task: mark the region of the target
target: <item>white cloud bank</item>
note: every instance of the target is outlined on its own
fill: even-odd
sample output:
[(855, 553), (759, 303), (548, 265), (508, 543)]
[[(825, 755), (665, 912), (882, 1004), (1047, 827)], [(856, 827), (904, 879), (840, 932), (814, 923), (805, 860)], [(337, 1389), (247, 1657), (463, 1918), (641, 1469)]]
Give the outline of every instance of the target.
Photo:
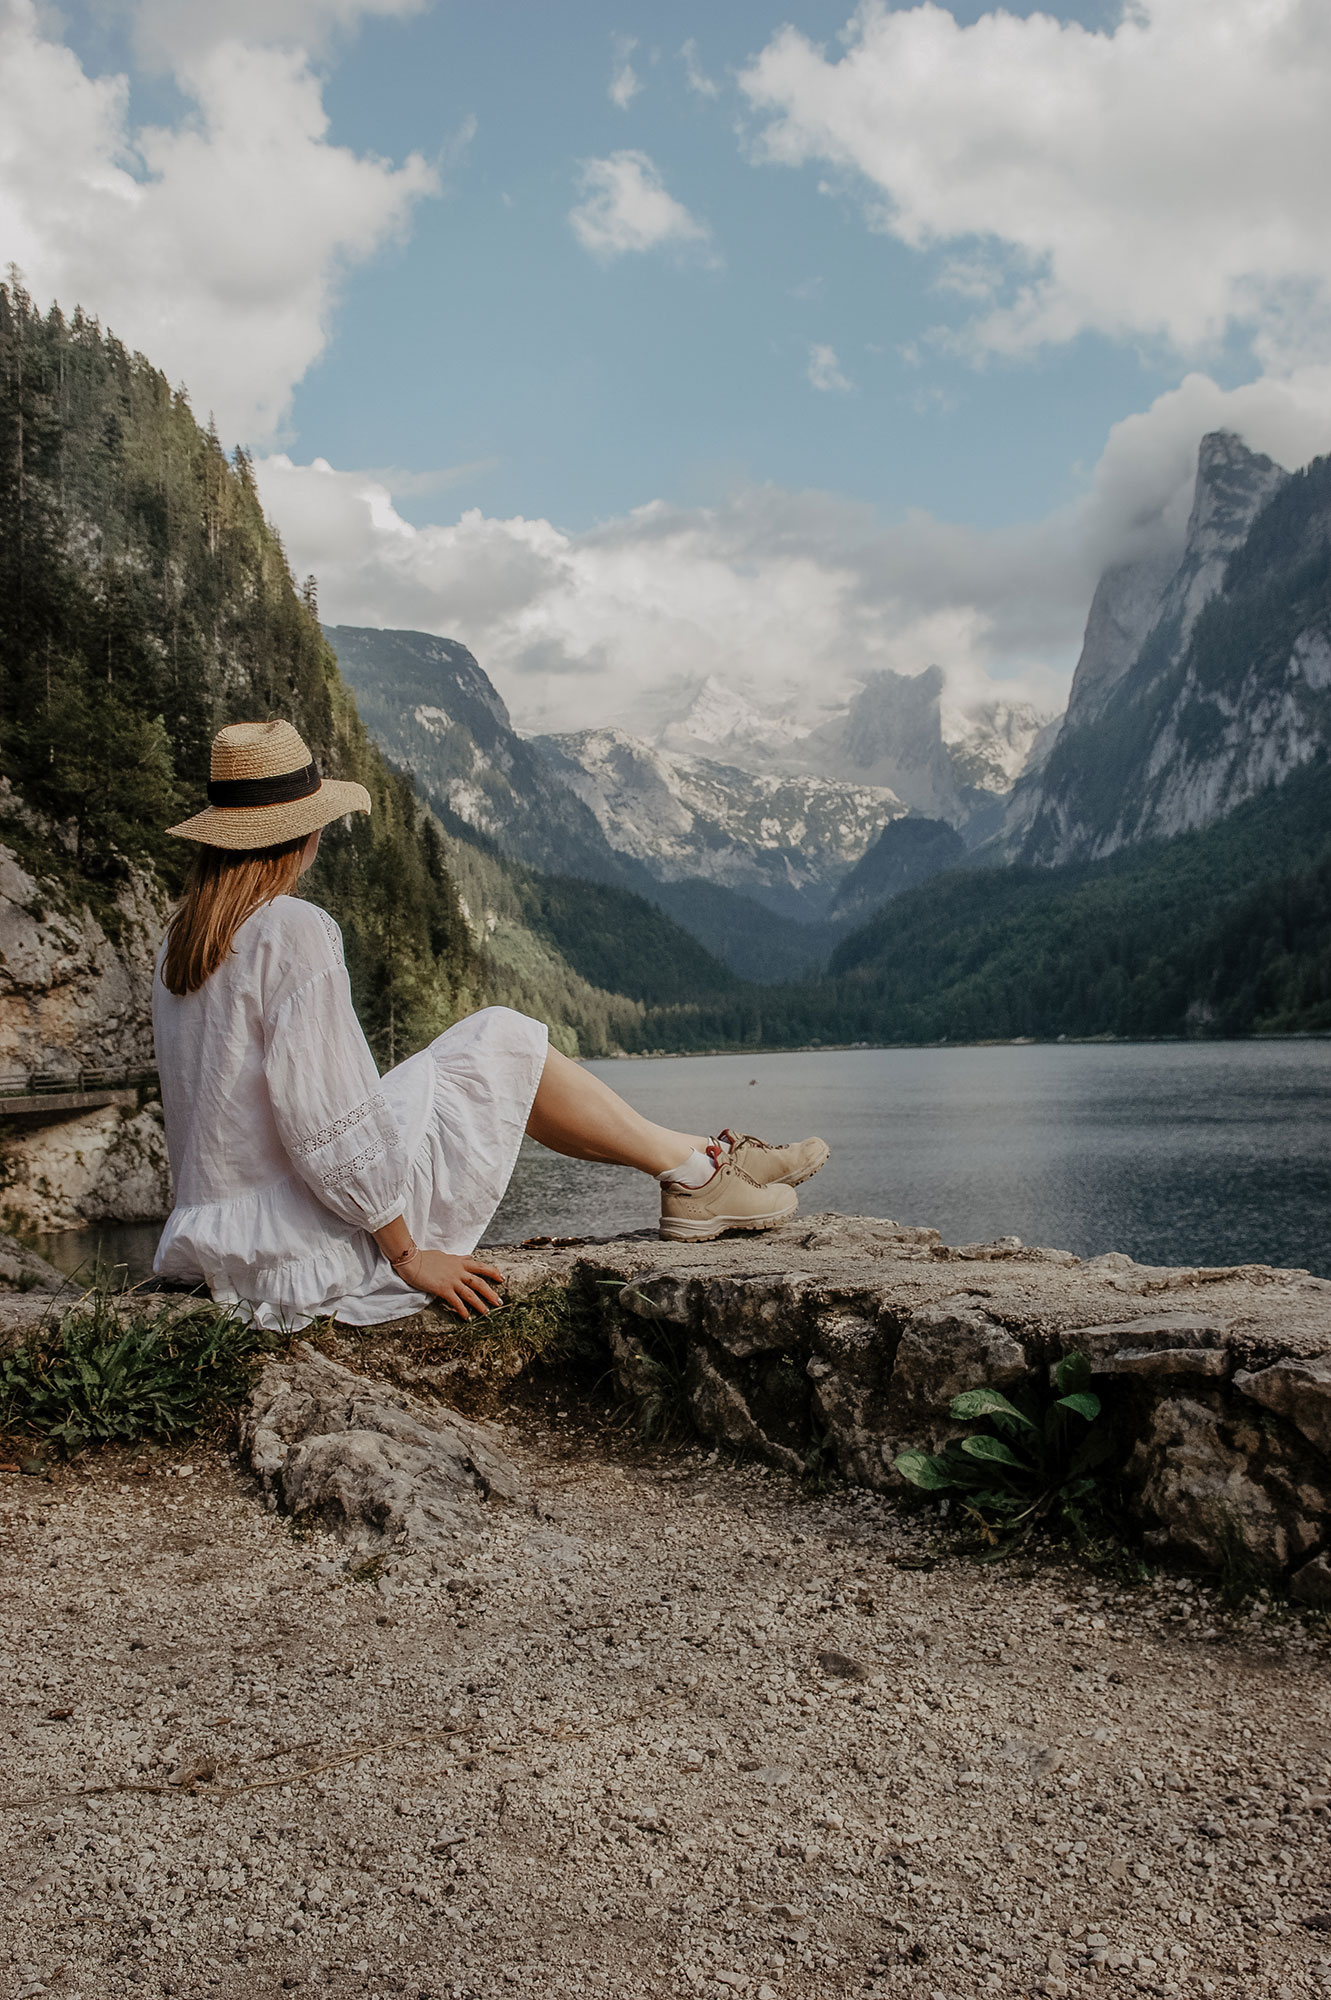
[(605, 158), (594, 158), (584, 162), (578, 183), (584, 199), (570, 212), (569, 221), (582, 247), (604, 262), (628, 253), (641, 253), (663, 246), (702, 251), (710, 263), (715, 261), (709, 228), (668, 192), (651, 157), (635, 149), (623, 149)]
[(934, 3), (890, 10), (881, 0), (864, 0), (847, 29), (845, 53), (834, 60), (793, 27), (783, 28), (738, 79), (751, 107), (767, 120), (755, 141), (756, 158), (795, 166), (814, 161), (846, 170), (867, 192), (871, 222), (917, 249), (970, 245), (942, 280), (978, 303), (965, 338), (975, 352), (1023, 353), (1088, 332), (1164, 341), (1194, 357), (1238, 328), (1266, 367), (1284, 370), (1324, 356), (1331, 323), (1331, 232), (1326, 219), (1331, 170), (1331, 9), (1324, 0), (1131, 0), (1110, 34), (1044, 15), (989, 11), (967, 27)]
[[(214, 412), (224, 438), (268, 442), (281, 433), (294, 387), (323, 352), (342, 274), (403, 232), (416, 201), (437, 189), (436, 171), (415, 153), (399, 166), (330, 143), (319, 82), (300, 48), (219, 40), (177, 58), (173, 74), (190, 108), (174, 127), (133, 127), (125, 77), (89, 77), (72, 51), (44, 35), (32, 0), (0, 0), (0, 241), (38, 300), (83, 305), (188, 387), (200, 413)], [(145, 30), (161, 37), (188, 14), (228, 28), (259, 12), (233, 2), (215, 11), (158, 4)], [(357, 9), (286, 0), (268, 11), (272, 28), (314, 29), (329, 18), (345, 23)]]
[(875, 667), (913, 673), (936, 660), (945, 667), (954, 698), (965, 704), (1000, 691), (1060, 707), (1095, 583), (1105, 564), (1181, 538), (1191, 498), (1199, 437), (1227, 425), (1290, 467), (1331, 448), (1331, 365), (1227, 392), (1199, 373), (1113, 429), (1085, 497), (1039, 522), (986, 531), (950, 525), (919, 512), (886, 526), (869, 507), (824, 494), (750, 486), (715, 508), (682, 509), (658, 501), (582, 535), (566, 534), (546, 520), (494, 520), (472, 510), (453, 523), (416, 528), (396, 514), (389, 489), (374, 477), (273, 456), (256, 467), (262, 498), (280, 529), (297, 573), (317, 573), (323, 614), (332, 623), (414, 627), (461, 639), (475, 651), (525, 729), (566, 729), (614, 721), (641, 728), (675, 710), (709, 673), (765, 696), (832, 700)]

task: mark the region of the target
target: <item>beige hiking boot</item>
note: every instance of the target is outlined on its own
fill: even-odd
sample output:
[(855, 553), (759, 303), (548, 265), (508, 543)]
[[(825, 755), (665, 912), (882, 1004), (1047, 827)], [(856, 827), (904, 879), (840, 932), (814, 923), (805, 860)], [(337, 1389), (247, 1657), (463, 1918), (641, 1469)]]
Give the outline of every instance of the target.
[(784, 1186), (762, 1186), (718, 1149), (712, 1149), (718, 1166), (710, 1179), (698, 1188), (662, 1182), (659, 1234), (664, 1240), (709, 1241), (731, 1231), (761, 1231), (775, 1228), (796, 1214), (798, 1203), (793, 1190)]
[(814, 1137), (787, 1145), (774, 1145), (748, 1134), (735, 1134), (727, 1128), (718, 1137), (730, 1145), (730, 1159), (742, 1172), (762, 1186), (784, 1184), (793, 1187), (809, 1179), (825, 1165), (831, 1150), (821, 1138)]

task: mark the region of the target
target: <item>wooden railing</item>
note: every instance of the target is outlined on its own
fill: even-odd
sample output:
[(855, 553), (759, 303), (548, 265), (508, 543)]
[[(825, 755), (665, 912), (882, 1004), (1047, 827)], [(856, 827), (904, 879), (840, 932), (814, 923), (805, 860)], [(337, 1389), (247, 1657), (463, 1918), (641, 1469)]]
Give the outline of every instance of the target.
[(155, 1068), (145, 1067), (114, 1070), (87, 1067), (67, 1070), (0, 1070), (0, 1118), (54, 1115), (110, 1105), (131, 1106), (157, 1094), (158, 1078)]
[(21, 1070), (0, 1070), (0, 1097), (57, 1092), (133, 1088), (158, 1085), (158, 1073), (152, 1066), (131, 1069), (113, 1070), (91, 1068), (25, 1071)]

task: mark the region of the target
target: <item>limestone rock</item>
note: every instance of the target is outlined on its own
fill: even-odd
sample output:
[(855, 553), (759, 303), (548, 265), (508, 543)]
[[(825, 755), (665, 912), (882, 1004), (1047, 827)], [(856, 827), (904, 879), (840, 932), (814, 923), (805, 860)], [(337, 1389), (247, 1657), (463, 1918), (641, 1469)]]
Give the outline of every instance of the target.
[(1246, 1396), (1283, 1416), (1322, 1452), (1331, 1457), (1331, 1354), (1312, 1358), (1286, 1358), (1258, 1371), (1238, 1371), (1233, 1384)]
[(11, 1236), (0, 1234), (0, 1291), (25, 1293), (32, 1292), (51, 1294), (64, 1289), (68, 1282), (63, 1275), (44, 1259)]
[(1004, 1387), (1024, 1380), (1030, 1368), (1023, 1343), (961, 1295), (916, 1308), (907, 1321), (897, 1348), (888, 1404), (894, 1421), (904, 1426), (948, 1419), (950, 1403), (958, 1393), (980, 1386)]
[[(656, 1422), (683, 1402), (703, 1437), (799, 1475), (807, 1467), (833, 1465), (846, 1480), (884, 1491), (895, 1487), (897, 1453), (950, 1435), (949, 1404), (954, 1394), (987, 1382), (1010, 1391), (1074, 1349), (1089, 1352), (1127, 1456), (1125, 1497), (1156, 1545), (1209, 1565), (1240, 1563), (1285, 1580), (1331, 1541), (1331, 1483), (1325, 1457), (1297, 1429), (1292, 1411), (1311, 1424), (1309, 1385), (1331, 1373), (1331, 1283), (1262, 1266), (1155, 1268), (1114, 1253), (1078, 1264), (1002, 1244), (972, 1247), (996, 1253), (959, 1260), (932, 1230), (822, 1213), (761, 1238), (681, 1244), (635, 1238), (497, 1250), (514, 1298), (551, 1283), (571, 1283), (594, 1309), (622, 1391), (642, 1418)], [(440, 1326), (424, 1315), (375, 1339), (390, 1342), (399, 1378), (434, 1349)], [(429, 1365), (442, 1382), (453, 1358)]]
[(18, 1226), (41, 1231), (74, 1228), (101, 1221), (157, 1221), (171, 1209), (171, 1183), (160, 1105), (149, 1104), (135, 1114), (108, 1106), (9, 1135), (0, 1148), (0, 1212)]
[(1095, 1375), (1131, 1377), (1160, 1381), (1177, 1380), (1219, 1380), (1228, 1376), (1232, 1363), (1227, 1341), (1227, 1323), (1220, 1317), (1165, 1312), (1124, 1322), (1065, 1330), (1059, 1339), (1062, 1353), (1080, 1352), (1087, 1357)]
[(118, 895), (118, 941), (114, 944), (89, 910), (72, 911), (57, 906), (52, 886), (29, 875), (9, 848), (0, 845), (0, 1070), (89, 1069), (121, 1070), (152, 1064), (150, 997), (155, 952), (165, 913), (150, 879), (136, 871)]
[(760, 1353), (791, 1350), (805, 1337), (806, 1331), (798, 1293), (811, 1281), (810, 1274), (794, 1269), (775, 1278), (767, 1273), (722, 1279), (707, 1287), (698, 1309), (700, 1327), (712, 1343), (739, 1360)]
[(449, 1411), (429, 1408), (379, 1382), (356, 1374), (299, 1341), (288, 1360), (271, 1362), (261, 1373), (242, 1424), (241, 1446), (272, 1504), (317, 1519), (360, 1549), (437, 1549), (473, 1538), (476, 1502), (489, 1496), (514, 1499), (521, 1488), (517, 1472), (488, 1430)]
[(1254, 1425), (1233, 1422), (1214, 1394), (1208, 1398), (1181, 1396), (1163, 1399), (1151, 1410), (1148, 1427), (1129, 1462), (1128, 1477), (1138, 1488), (1138, 1507), (1148, 1524), (1147, 1541), (1213, 1567), (1228, 1567), (1239, 1561), (1265, 1572), (1285, 1569), (1314, 1550), (1327, 1528), (1331, 1494), (1309, 1455), (1287, 1447)]
[(847, 1313), (822, 1315), (817, 1328), (818, 1352), (810, 1357), (804, 1370), (811, 1385), (812, 1401), (837, 1470), (850, 1482), (880, 1489), (900, 1483), (892, 1469), (897, 1447), (889, 1432), (887, 1409), (891, 1369), (891, 1346), (879, 1327), (868, 1319)]

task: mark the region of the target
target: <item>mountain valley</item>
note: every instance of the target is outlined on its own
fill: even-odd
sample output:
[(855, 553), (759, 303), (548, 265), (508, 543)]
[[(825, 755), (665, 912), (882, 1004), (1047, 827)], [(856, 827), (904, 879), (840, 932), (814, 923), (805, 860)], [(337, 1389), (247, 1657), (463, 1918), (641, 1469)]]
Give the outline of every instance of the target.
[[(480, 664), (459, 642), (419, 632), (318, 625), (315, 579), (296, 589), (241, 452), (228, 459), (157, 370), (85, 319), (37, 314), (20, 290), (0, 286), (0, 582), (10, 614), (0, 638), (0, 1068), (19, 1074), (138, 1068), (149, 1060), (147, 1006), (152, 954), (186, 857), (160, 830), (198, 801), (212, 730), (245, 714), (287, 715), (327, 771), (368, 785), (373, 819), (329, 830), (309, 889), (340, 921), (360, 1016), (381, 1062), (396, 1062), (469, 1009), (495, 1001), (538, 1015), (569, 1054), (1037, 1036), (1197, 1035), (1331, 1032), (1331, 459), (1291, 474), (1224, 432), (1203, 438), (1186, 538), (1107, 569), (1094, 596), (1067, 716), (1055, 724), (1018, 702), (956, 708), (936, 667), (911, 678), (883, 670), (814, 707), (707, 680), (640, 736), (612, 726), (524, 739)], [(77, 1133), (91, 1219), (165, 1185), (160, 1121), (145, 1104)], [(20, 1136), (0, 1128), (0, 1209), (36, 1199)]]

